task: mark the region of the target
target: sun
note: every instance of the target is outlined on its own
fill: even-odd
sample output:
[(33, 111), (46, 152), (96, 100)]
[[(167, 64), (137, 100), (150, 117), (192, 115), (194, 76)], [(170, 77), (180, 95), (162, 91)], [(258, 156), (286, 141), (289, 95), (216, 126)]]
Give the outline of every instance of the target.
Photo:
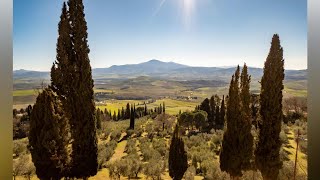
[[(184, 22), (185, 26), (188, 27), (190, 26), (192, 17), (194, 13), (195, 9), (196, 1), (198, 0), (176, 0), (178, 6), (179, 6), (182, 11), (182, 15)], [(162, 7), (165, 3), (168, 0), (161, 0), (159, 4), (155, 10), (152, 15), (152, 17), (156, 16), (160, 11)]]
[(189, 27), (191, 22), (191, 19), (193, 15), (195, 8), (195, 6), (196, 0), (179, 0), (181, 1), (181, 5), (183, 10), (183, 14), (184, 20), (185, 25)]

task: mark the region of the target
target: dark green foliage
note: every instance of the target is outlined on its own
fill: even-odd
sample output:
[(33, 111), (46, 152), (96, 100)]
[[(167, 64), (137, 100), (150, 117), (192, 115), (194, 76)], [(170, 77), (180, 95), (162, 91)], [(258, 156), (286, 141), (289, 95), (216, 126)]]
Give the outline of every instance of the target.
[(210, 128), (212, 128), (214, 126), (215, 122), (215, 117), (216, 113), (215, 115), (216, 108), (216, 104), (214, 96), (211, 96), (211, 97), (209, 101), (211, 112), (209, 116), (208, 115), (208, 120)]
[(72, 139), (72, 152), (71, 156), (72, 160), (72, 169), (69, 177), (86, 178), (96, 174), (98, 166), (97, 159), (97, 141), (96, 130), (95, 107), (93, 97), (93, 85), (92, 72), (88, 55), (90, 51), (87, 42), (87, 25), (84, 13), (84, 8), (82, 0), (68, 0), (68, 11), (64, 8), (59, 25), (59, 34), (57, 46), (57, 54), (56, 61), (52, 67), (51, 71), (52, 89), (57, 93), (63, 104), (63, 108), (70, 123)]
[(115, 122), (117, 119), (117, 115), (115, 110), (112, 117), (112, 118)]
[(67, 146), (69, 142), (69, 137), (68, 130), (69, 132), (68, 122), (66, 118), (63, 113), (61, 103), (51, 89), (47, 88), (42, 91), (38, 96), (31, 115), (30, 125), (29, 142), (29, 148), (32, 156), (32, 160), (36, 168), (36, 172), (37, 176), (41, 179), (51, 179), (49, 178), (59, 179), (65, 176), (68, 170), (70, 158), (69, 157), (69, 153), (67, 149)]
[(241, 146), (242, 165), (242, 169), (245, 170), (249, 170), (251, 167), (251, 163), (253, 152), (253, 137), (251, 133), (252, 123), (251, 119), (250, 98), (251, 98), (250, 91), (250, 86), (251, 76), (248, 75), (248, 69), (246, 65), (247, 64), (244, 64), (241, 75), (240, 80), (241, 78), (240, 89), (241, 89), (240, 93), (241, 107), (240, 105), (241, 113), (241, 126), (239, 138), (240, 138)]
[(163, 102), (163, 113), (165, 113), (165, 102)]
[(119, 110), (118, 108), (117, 120), (118, 120), (122, 119), (121, 114), (120, 108)]
[(27, 117), (27, 121), (30, 121), (30, 118), (32, 110), (32, 106), (30, 105), (28, 105), (27, 109), (26, 107)]
[(148, 113), (147, 105), (145, 103), (144, 112), (145, 117)]
[(129, 128), (133, 130), (134, 128), (135, 114), (135, 107), (131, 106), (130, 117), (130, 124)]
[(191, 112), (184, 112), (179, 116), (178, 121), (180, 125), (188, 128), (189, 130), (190, 128), (191, 125), (192, 130), (194, 126), (200, 130), (207, 127), (208, 125), (207, 119), (208, 115), (207, 112), (206, 112), (202, 110), (197, 110), (199, 111)]
[(200, 105), (199, 109), (204, 111), (207, 112), (209, 118), (210, 116), (211, 118), (211, 112), (210, 103), (208, 98), (206, 98)]
[(125, 114), (124, 117), (124, 119), (130, 119), (130, 113), (131, 115), (130, 111), (131, 113), (130, 108), (129, 102), (128, 104), (127, 102)]
[(181, 180), (184, 174), (188, 167), (187, 156), (187, 154), (185, 150), (184, 149), (184, 143), (181, 137), (179, 137), (179, 129), (178, 125), (176, 125), (173, 136), (171, 141), (169, 153), (169, 160), (168, 158), (169, 166), (169, 175), (175, 180)]
[(258, 123), (257, 118), (258, 120), (259, 104), (259, 96), (255, 94), (251, 94), (251, 109), (252, 123), (255, 127), (257, 130), (258, 126)]
[(262, 122), (258, 129), (260, 129), (259, 140), (255, 154), (257, 167), (261, 171), (262, 175), (265, 179), (277, 179), (282, 163), (280, 160), (280, 155), (279, 155), (281, 144), (279, 136), (281, 129), (281, 123), (283, 119), (282, 106), (282, 101), (283, 95), (282, 95), (284, 75), (284, 67), (283, 50), (280, 44), (279, 36), (275, 34), (272, 39), (271, 46), (268, 56), (265, 62), (264, 69), (264, 73), (261, 80), (260, 108), (260, 113), (262, 120)]
[(221, 103), (220, 114), (218, 121), (217, 119), (216, 122), (216, 127), (219, 129), (223, 129), (225, 120), (225, 112), (226, 114), (225, 106), (224, 95)]
[(239, 90), (240, 69), (238, 65), (236, 72), (232, 77), (230, 85), (229, 92), (229, 98), (227, 102), (227, 127), (223, 137), (222, 148), (220, 155), (220, 166), (221, 170), (229, 173), (231, 177), (238, 177), (242, 176), (242, 171), (250, 168), (250, 163), (252, 158), (253, 138), (251, 134), (251, 130), (250, 103), (250, 97), (249, 88), (250, 78), (247, 73), (247, 68), (245, 64), (243, 70), (241, 74), (241, 82)]
[(15, 118), (18, 113), (17, 109), (13, 109), (13, 117)]
[(217, 124), (220, 118), (220, 110), (219, 106), (216, 106), (216, 108), (215, 113), (216, 111), (215, 116), (214, 120), (215, 118), (215, 127), (217, 127)]
[(125, 119), (125, 112), (124, 107), (122, 107), (121, 112), (121, 119)]

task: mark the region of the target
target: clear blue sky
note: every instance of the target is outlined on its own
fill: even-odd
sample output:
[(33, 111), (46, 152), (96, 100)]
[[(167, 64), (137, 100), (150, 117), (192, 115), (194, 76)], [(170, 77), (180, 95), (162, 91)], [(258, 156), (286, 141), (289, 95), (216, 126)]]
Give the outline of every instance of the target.
[[(92, 67), (108, 67), (112, 65), (133, 64), (155, 59), (180, 63), (195, 66), (227, 66), (247, 63), (247, 66), (262, 67), (269, 51), (270, 43), (273, 34), (278, 32), (284, 51), (285, 69), (307, 69), (307, 0), (164, 0), (84, 0), (86, 19), (88, 24), (89, 46), (91, 51), (89, 55)], [(14, 69), (27, 69), (49, 71), (56, 54), (57, 28), (61, 12), (63, 0), (14, 0), (13, 65)]]

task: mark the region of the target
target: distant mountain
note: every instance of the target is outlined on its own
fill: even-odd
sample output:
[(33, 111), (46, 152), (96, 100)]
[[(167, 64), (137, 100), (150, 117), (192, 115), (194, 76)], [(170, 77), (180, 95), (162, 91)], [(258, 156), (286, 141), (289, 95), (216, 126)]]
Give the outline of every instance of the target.
[(97, 68), (93, 70), (93, 76), (97, 75), (108, 74), (136, 74), (145, 75), (150, 74), (165, 73), (172, 70), (188, 67), (188, 66), (172, 62), (163, 62), (158, 60), (154, 60), (154, 59), (147, 62), (142, 63), (138, 64), (118, 65), (114, 65), (108, 68)]
[[(235, 70), (235, 67), (193, 67), (172, 62), (164, 62), (157, 60), (151, 60), (146, 62), (138, 64), (114, 65), (108, 68), (97, 68), (93, 69), (93, 78), (97, 80), (98, 79), (124, 79), (133, 78), (141, 76), (147, 76), (157, 78), (162, 78), (174, 80), (197, 80), (201, 79), (206, 80), (212, 80), (217, 79), (227, 81), (229, 81), (231, 77)], [(23, 70), (17, 70), (13, 72), (13, 78), (16, 79), (26, 78), (27, 79), (50, 79), (49, 72), (43, 72)], [(307, 70), (285, 70), (285, 80), (307, 80)], [(257, 80), (261, 78), (263, 74), (263, 68), (257, 68), (249, 67), (248, 71), (252, 78), (253, 79)]]
[(49, 72), (33, 71), (21, 69), (19, 70), (17, 70), (13, 71), (13, 79), (49, 79), (50, 77), (50, 76)]

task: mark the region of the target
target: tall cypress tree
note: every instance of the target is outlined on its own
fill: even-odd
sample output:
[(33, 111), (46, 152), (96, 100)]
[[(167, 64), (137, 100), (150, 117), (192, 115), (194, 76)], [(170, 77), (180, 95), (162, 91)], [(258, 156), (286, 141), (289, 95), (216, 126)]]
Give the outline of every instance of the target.
[(241, 125), (239, 136), (241, 145), (240, 153), (241, 151), (242, 167), (241, 165), (242, 170), (247, 170), (251, 168), (251, 163), (253, 152), (253, 137), (251, 133), (252, 123), (251, 119), (250, 98), (251, 98), (250, 91), (250, 86), (251, 76), (248, 75), (248, 69), (246, 65), (247, 64), (244, 64), (241, 75), (241, 79), (240, 88), (241, 89), (240, 94), (241, 104), (240, 102), (241, 114), (240, 118), (241, 122), (240, 121)]
[(216, 120), (217, 121), (216, 119), (215, 121), (215, 117), (216, 113), (215, 115), (216, 106), (215, 99), (213, 95), (212, 95), (209, 101), (210, 105), (211, 112), (210, 115), (208, 113), (208, 120), (210, 128), (211, 128), (215, 125), (213, 124), (217, 124)]
[(125, 112), (124, 107), (122, 107), (121, 112), (121, 119), (125, 119), (124, 116), (125, 116)]
[(223, 97), (221, 104), (220, 113), (219, 119), (220, 120), (216, 121), (218, 125), (219, 130), (220, 129), (223, 129), (225, 116), (225, 110), (226, 112), (225, 107), (225, 105), (224, 94)]
[(219, 128), (218, 127), (218, 125), (220, 117), (220, 108), (221, 107), (217, 106), (216, 107), (215, 113), (216, 111), (215, 116), (214, 120), (215, 118), (215, 129)]
[(130, 123), (129, 127), (130, 129), (134, 129), (134, 120), (135, 114), (134, 116), (135, 112), (134, 114), (134, 109), (132, 105), (131, 104), (131, 108), (130, 113), (131, 111), (130, 116)]
[(227, 103), (227, 118), (226, 116), (227, 123), (227, 127), (224, 133), (223, 137), (222, 148), (220, 155), (220, 167), (222, 171), (225, 171), (230, 174), (231, 177), (238, 177), (242, 176), (241, 167), (241, 160), (239, 151), (240, 151), (239, 145), (240, 145), (238, 137), (239, 136), (239, 132), (238, 128), (242, 125), (239, 122), (239, 118), (241, 113), (240, 110), (239, 84), (239, 76), (240, 70), (238, 66), (236, 71), (231, 80), (229, 90), (229, 99)]
[(144, 116), (146, 116), (148, 112), (146, 103), (144, 109)]
[(272, 39), (270, 50), (267, 58), (264, 65), (264, 72), (261, 81), (260, 106), (260, 114), (263, 122), (259, 126), (260, 132), (259, 137), (259, 141), (255, 153), (256, 160), (256, 164), (258, 168), (261, 172), (264, 179), (277, 179), (278, 174), (282, 164), (279, 153), (280, 152), (281, 142), (279, 136), (281, 129), (281, 123), (283, 118), (282, 109), (282, 100), (283, 96), (282, 92), (283, 88), (284, 72), (284, 68), (283, 49), (280, 44), (279, 36), (275, 34)]
[(169, 164), (169, 175), (175, 180), (181, 180), (184, 174), (188, 167), (187, 156), (187, 154), (185, 150), (184, 149), (184, 143), (182, 139), (179, 135), (179, 129), (178, 125), (176, 125), (171, 142), (170, 146), (168, 162)]
[(121, 113), (120, 109), (118, 109), (117, 120), (120, 120), (121, 118)]
[(165, 102), (163, 102), (163, 112), (165, 115)]
[(90, 51), (88, 45), (87, 23), (86, 23), (84, 11), (84, 6), (82, 0), (68, 0), (69, 12), (69, 19), (71, 30), (72, 53), (70, 61), (72, 69), (70, 72), (72, 75), (72, 80), (70, 90), (70, 94), (67, 98), (71, 102), (67, 104), (67, 109), (69, 110), (70, 114), (71, 133), (73, 138), (72, 149), (72, 171), (71, 176), (79, 178), (85, 178), (96, 175), (98, 167), (97, 158), (97, 149), (96, 120), (94, 115), (95, 109), (93, 94), (93, 86), (92, 72), (88, 55)]
[(70, 35), (71, 33), (71, 28), (69, 22), (69, 13), (66, 6), (65, 1), (63, 4), (62, 13), (60, 17), (60, 21), (58, 25), (58, 35), (56, 51), (56, 59), (52, 66), (51, 71), (51, 87), (53, 91), (57, 93), (65, 107), (71, 101), (68, 101), (67, 97), (70, 96), (70, 91), (72, 84), (72, 63), (71, 61), (73, 53), (72, 50), (72, 43)]
[(42, 91), (38, 96), (35, 104), (33, 110), (30, 115), (30, 123), (29, 142), (29, 146), (33, 162), (36, 168), (36, 173), (39, 179), (59, 179), (67, 176), (69, 168), (70, 159), (69, 157), (70, 153), (67, 148), (69, 141), (69, 131), (68, 120), (64, 115), (61, 103), (57, 97), (51, 89), (47, 88)]
[(131, 116), (130, 107), (129, 103), (127, 103), (126, 108), (125, 115), (124, 119), (129, 119)]

